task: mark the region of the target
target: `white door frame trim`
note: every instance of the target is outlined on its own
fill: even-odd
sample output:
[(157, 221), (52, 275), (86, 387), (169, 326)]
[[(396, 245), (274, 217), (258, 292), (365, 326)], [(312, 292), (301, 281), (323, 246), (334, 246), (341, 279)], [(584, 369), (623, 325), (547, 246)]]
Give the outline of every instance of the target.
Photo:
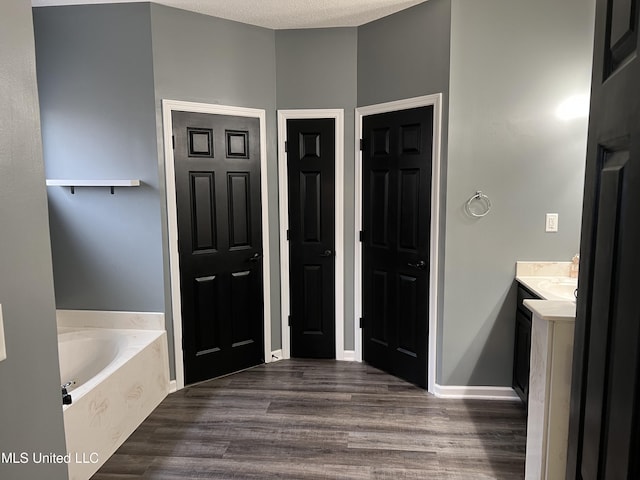
[(434, 106), (432, 165), (431, 209), (430, 244), (429, 301), (429, 323), (428, 364), (427, 368), (428, 376), (428, 389), (429, 393), (435, 393), (437, 360), (438, 279), (439, 267), (438, 257), (439, 247), (440, 201), (441, 134), (442, 114), (442, 93), (423, 96), (356, 108), (355, 121), (355, 205), (354, 290), (354, 323), (355, 357), (357, 361), (362, 361), (362, 333), (359, 323), (362, 313), (362, 252), (358, 234), (362, 228), (362, 155), (360, 149), (360, 140), (362, 136), (362, 120), (364, 116), (425, 106)]
[(271, 362), (271, 336), (270, 271), (271, 255), (269, 244), (267, 161), (266, 118), (265, 110), (249, 108), (162, 99), (164, 153), (165, 157), (165, 176), (169, 246), (170, 280), (172, 304), (173, 332), (176, 378), (176, 386), (178, 390), (184, 388), (184, 367), (182, 343), (182, 320), (178, 239), (175, 173), (172, 143), (172, 111), (178, 111), (258, 118), (260, 126), (261, 190), (263, 269), (264, 347), (265, 363)]
[(288, 228), (288, 198), (287, 159), (285, 151), (286, 129), (286, 123), (288, 119), (322, 118), (335, 118), (335, 326), (336, 360), (345, 360), (344, 339), (344, 214), (343, 210), (344, 196), (344, 109), (299, 109), (295, 110), (278, 110), (278, 157), (279, 191), (280, 239), (281, 304), (282, 320), (282, 354), (284, 359), (290, 358), (290, 328), (288, 324), (288, 317), (290, 313), (289, 252), (289, 247), (286, 235)]

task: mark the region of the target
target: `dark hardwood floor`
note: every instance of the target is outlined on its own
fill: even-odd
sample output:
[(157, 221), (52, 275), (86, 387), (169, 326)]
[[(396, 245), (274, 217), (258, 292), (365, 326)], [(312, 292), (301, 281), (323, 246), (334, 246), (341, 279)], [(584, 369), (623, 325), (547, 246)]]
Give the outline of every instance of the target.
[(524, 479), (526, 420), (524, 408), (516, 402), (438, 399), (412, 385), (364, 364), (329, 360), (284, 360), (183, 389), (168, 396), (161, 404), (94, 476), (93, 480), (136, 479), (346, 479)]

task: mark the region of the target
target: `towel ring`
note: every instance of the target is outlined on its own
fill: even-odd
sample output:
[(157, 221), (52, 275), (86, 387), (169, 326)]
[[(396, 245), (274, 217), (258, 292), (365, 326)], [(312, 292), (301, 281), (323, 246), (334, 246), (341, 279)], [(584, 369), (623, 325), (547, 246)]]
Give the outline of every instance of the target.
[[(482, 193), (482, 191), (477, 191), (466, 203), (465, 208), (466, 212), (471, 216), (476, 217), (484, 217), (490, 212), (491, 208), (491, 204), (490, 200), (488, 196)], [(483, 213), (478, 213), (472, 210), (471, 206), (474, 201), (478, 201), (483, 203)]]

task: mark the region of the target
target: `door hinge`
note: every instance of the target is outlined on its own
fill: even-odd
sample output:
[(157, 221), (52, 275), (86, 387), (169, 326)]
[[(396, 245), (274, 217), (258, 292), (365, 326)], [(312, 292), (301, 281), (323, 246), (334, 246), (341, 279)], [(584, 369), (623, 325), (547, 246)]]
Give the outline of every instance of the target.
[(360, 328), (364, 328), (364, 320), (362, 316), (359, 320), (359, 324)]
[(286, 234), (286, 240), (289, 241), (290, 239), (290, 231), (291, 230), (287, 229)]
[(363, 151), (364, 149), (364, 139), (360, 139), (359, 142), (359, 147), (360, 151)]
[(359, 233), (359, 241), (362, 242), (364, 241), (364, 231), (361, 230)]
[(175, 137), (176, 136), (172, 135), (172, 148), (175, 149)]
[(286, 154), (288, 151), (288, 141), (285, 141), (284, 144), (284, 150)]
[(289, 314), (288, 319), (288, 326), (291, 326), (291, 317)]

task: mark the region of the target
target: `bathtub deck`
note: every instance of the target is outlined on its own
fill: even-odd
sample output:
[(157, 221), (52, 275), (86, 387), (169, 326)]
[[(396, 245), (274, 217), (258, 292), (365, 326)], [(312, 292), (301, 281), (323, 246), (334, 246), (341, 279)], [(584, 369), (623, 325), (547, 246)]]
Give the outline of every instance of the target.
[(438, 399), (402, 381), (366, 365), (353, 362), (287, 360), (257, 367), (248, 371), (198, 385), (169, 395), (93, 478), (97, 480), (142, 478), (175, 479), (207, 478), (211, 479), (272, 478), (303, 479), (337, 478), (344, 479), (393, 478), (438, 479), (518, 479), (524, 476), (526, 421), (524, 408), (518, 403)]
[[(115, 330), (95, 329), (80, 332), (91, 338), (113, 337), (119, 345), (118, 352), (113, 360), (85, 383), (70, 391), (74, 403), (63, 408), (67, 452), (70, 454), (69, 475), (70, 480), (88, 480), (111, 455), (161, 402), (168, 393), (169, 374), (166, 331)], [(79, 343), (78, 348), (96, 348), (95, 344)], [(83, 358), (78, 351), (78, 357)], [(73, 351), (68, 354), (73, 356)]]

